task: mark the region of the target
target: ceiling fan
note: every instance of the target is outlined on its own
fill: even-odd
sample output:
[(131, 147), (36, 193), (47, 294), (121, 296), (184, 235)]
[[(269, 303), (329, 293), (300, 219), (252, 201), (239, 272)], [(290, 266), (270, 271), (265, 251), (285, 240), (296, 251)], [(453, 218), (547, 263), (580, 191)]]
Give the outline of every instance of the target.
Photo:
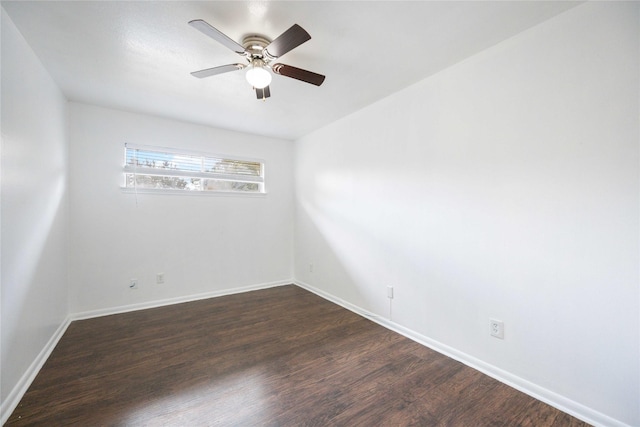
[(242, 45), (236, 42), (203, 20), (198, 19), (188, 22), (191, 26), (247, 59), (248, 64), (238, 63), (225, 65), (196, 71), (191, 73), (194, 77), (202, 78), (247, 68), (246, 78), (255, 89), (257, 98), (264, 100), (270, 96), (269, 85), (271, 81), (270, 69), (273, 73), (292, 78), (318, 86), (322, 84), (325, 79), (324, 75), (280, 63), (270, 64), (276, 59), (309, 40), (311, 36), (301, 27), (295, 24), (274, 40), (271, 41), (264, 37), (256, 35), (247, 36), (243, 38)]

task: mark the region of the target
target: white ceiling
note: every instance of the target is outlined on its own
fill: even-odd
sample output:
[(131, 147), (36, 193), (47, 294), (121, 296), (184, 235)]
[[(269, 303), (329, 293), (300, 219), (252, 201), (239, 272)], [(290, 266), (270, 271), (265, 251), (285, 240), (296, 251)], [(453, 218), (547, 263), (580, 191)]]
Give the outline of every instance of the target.
[[(230, 1), (226, 2), (122, 1), (71, 1), (67, 2), (1, 1), (4, 8), (68, 99), (103, 106), (167, 117), (222, 128), (289, 139), (295, 139), (393, 93), (572, 7), (579, 3), (563, 1), (471, 1), (373, 1)], [(270, 87), (272, 96), (264, 102), (258, 100), (241, 71), (200, 79), (190, 76), (191, 71), (244, 61), (240, 56), (189, 26), (187, 21), (202, 18), (237, 42), (250, 33), (275, 38), (296, 22), (307, 30), (313, 38), (276, 61), (326, 75), (325, 83), (319, 87), (276, 75)]]

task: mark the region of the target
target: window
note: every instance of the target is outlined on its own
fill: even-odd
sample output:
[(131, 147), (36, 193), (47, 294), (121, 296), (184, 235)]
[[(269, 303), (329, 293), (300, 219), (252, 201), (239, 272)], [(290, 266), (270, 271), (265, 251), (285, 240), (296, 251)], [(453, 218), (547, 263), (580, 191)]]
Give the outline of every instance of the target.
[(261, 162), (195, 153), (182, 152), (166, 148), (125, 145), (124, 162), (124, 183), (123, 187), (127, 189), (190, 192), (223, 192), (246, 193), (264, 193), (264, 163)]

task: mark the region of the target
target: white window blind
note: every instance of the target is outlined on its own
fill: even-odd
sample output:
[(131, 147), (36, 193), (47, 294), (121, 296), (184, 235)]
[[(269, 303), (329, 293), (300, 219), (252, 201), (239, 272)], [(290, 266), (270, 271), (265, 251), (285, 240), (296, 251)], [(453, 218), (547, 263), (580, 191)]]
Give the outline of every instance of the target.
[(124, 163), (124, 188), (136, 189), (196, 192), (227, 192), (250, 193), (264, 193), (264, 163), (257, 161), (251, 161), (231, 158), (224, 156), (217, 156), (194, 153), (188, 153), (166, 148), (139, 146), (125, 144)]

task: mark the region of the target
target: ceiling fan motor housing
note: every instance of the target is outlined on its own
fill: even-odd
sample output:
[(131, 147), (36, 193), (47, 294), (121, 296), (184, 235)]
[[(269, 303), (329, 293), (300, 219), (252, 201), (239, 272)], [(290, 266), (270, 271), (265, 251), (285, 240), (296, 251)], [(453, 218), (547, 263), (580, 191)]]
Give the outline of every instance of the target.
[(259, 58), (265, 60), (265, 62), (268, 62), (265, 57), (265, 48), (272, 42), (265, 37), (258, 35), (250, 35), (243, 38), (242, 44), (245, 49), (245, 51), (249, 57), (250, 63), (252, 58)]

